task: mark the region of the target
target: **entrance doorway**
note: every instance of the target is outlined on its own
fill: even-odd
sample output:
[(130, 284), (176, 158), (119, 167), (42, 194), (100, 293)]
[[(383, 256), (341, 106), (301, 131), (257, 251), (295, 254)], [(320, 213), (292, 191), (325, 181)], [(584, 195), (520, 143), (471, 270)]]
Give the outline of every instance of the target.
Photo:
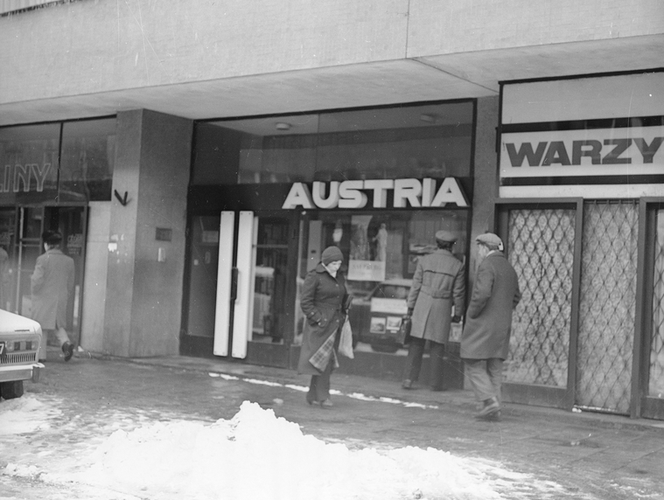
[(69, 303), (68, 318), (70, 338), (76, 345), (80, 344), (81, 338), (80, 320), (81, 316), (82, 291), (85, 257), (85, 247), (87, 224), (87, 206), (49, 207), (41, 206), (35, 207), (20, 207), (0, 208), (0, 245), (7, 253), (7, 260), (2, 279), (2, 290), (0, 294), (1, 308), (29, 317), (31, 313), (31, 278), (37, 258), (43, 251), (41, 236), (44, 231), (49, 230), (59, 231), (63, 236), (62, 251), (74, 259), (75, 267), (75, 280), (74, 295)]
[(181, 354), (201, 356), (221, 356), (285, 367), (289, 364), (289, 349), (294, 337), (294, 323), (295, 270), (297, 266), (298, 230), (294, 217), (289, 214), (281, 214), (225, 211), (218, 216), (192, 216), (189, 224), (190, 232), (188, 252), (181, 343)]

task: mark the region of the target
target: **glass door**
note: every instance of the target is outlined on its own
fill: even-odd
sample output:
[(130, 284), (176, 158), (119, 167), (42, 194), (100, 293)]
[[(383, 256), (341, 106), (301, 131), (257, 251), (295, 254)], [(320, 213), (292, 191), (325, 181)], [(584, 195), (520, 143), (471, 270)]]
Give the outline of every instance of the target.
[(0, 210), (0, 309), (15, 312), (16, 282), (15, 277), (17, 272), (16, 267), (17, 258), (16, 253), (16, 242), (17, 210), (14, 208), (4, 208)]
[(288, 348), (294, 336), (294, 323), (292, 305), (295, 292), (295, 271), (297, 256), (297, 228), (292, 215), (257, 214), (246, 212), (223, 212), (218, 216), (193, 216), (190, 221), (190, 233), (184, 301), (181, 353), (199, 356), (219, 356), (253, 360), (276, 366), (288, 366)]
[[(31, 290), (31, 279), (37, 259), (43, 252), (42, 233), (47, 230), (55, 230), (63, 235), (62, 252), (74, 259), (75, 267), (75, 289), (68, 305), (68, 320), (70, 337), (75, 344), (80, 344), (80, 334), (81, 300), (85, 258), (85, 247), (87, 224), (87, 206), (65, 207), (48, 207), (38, 206), (4, 210), (0, 211), (0, 245), (7, 253), (7, 264), (4, 269), (0, 268), (2, 275), (1, 307), (30, 318), (32, 301)], [(0, 251), (0, 262), (4, 256)]]

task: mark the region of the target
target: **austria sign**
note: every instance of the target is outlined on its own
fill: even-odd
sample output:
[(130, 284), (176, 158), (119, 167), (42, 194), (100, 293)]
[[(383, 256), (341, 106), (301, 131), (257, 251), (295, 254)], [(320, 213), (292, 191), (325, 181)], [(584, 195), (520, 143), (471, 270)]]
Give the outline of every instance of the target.
[(502, 134), (501, 141), (500, 172), (502, 178), (527, 177), (599, 176), (664, 175), (664, 125), (653, 127), (641, 127), (512, 133)]
[(355, 180), (323, 182), (312, 182), (311, 189), (307, 183), (294, 183), (291, 188), (283, 204), (282, 209), (332, 209), (336, 208), (349, 209), (358, 209), (366, 207), (369, 202), (370, 194), (373, 208), (385, 208), (424, 207), (438, 208), (451, 204), (455, 204), (459, 207), (468, 207), (469, 203), (457, 179), (449, 177), (442, 180), (438, 186), (435, 179), (428, 178), (422, 179), (409, 178), (392, 180), (388, 179)]

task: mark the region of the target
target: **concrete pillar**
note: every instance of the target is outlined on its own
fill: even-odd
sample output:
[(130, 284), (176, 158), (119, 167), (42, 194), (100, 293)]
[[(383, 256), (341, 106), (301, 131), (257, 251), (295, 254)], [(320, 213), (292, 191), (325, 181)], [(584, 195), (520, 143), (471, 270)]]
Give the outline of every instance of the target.
[(499, 97), (493, 97), (477, 99), (477, 122), (475, 148), (473, 188), (472, 224), (471, 237), (469, 277), (472, 284), (476, 267), (476, 259), (477, 253), (474, 241), (476, 236), (487, 231), (493, 231), (494, 203), (498, 196), (498, 157), (496, 149), (496, 131), (499, 120)]
[(117, 149), (112, 188), (120, 197), (113, 196), (109, 232), (109, 248), (103, 350), (112, 355), (128, 357), (141, 357), (178, 354), (179, 347), (185, 248), (186, 204), (189, 176), (193, 125), (193, 121), (146, 110), (134, 110), (117, 113)]

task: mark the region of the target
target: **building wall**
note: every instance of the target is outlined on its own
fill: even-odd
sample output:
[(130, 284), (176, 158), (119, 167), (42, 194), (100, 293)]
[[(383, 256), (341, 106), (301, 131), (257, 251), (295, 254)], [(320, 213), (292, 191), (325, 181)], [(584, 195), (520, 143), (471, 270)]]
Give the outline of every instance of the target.
[[(189, 166), (193, 125), (191, 121), (145, 110), (136, 110), (118, 113), (117, 155), (112, 186), (123, 196), (127, 193), (126, 207), (114, 198), (110, 222), (107, 296), (105, 309), (104, 350), (114, 355), (135, 357), (178, 354), (184, 265), (186, 218), (186, 196), (189, 179)], [(156, 240), (157, 228), (170, 230), (170, 241)]]
[(103, 346), (107, 276), (108, 264), (108, 240), (112, 202), (89, 202), (86, 250), (85, 273), (83, 287), (83, 299), (81, 325), (81, 335), (80, 344), (84, 349), (95, 352), (103, 352)]
[[(482, 1), (457, 0), (442, 2), (435, 0), (323, 0), (316, 2), (199, 2), (131, 0), (122, 1), (99, 0), (68, 3), (0, 19), (1, 65), (4, 77), (0, 76), (0, 104), (29, 100), (200, 81), (377, 62), (586, 41), (603, 41), (660, 34), (664, 31), (661, 1), (651, 0), (632, 2), (590, 0), (582, 3), (566, 0), (554, 4), (521, 0)], [(499, 68), (485, 67), (488, 73)]]
[(493, 209), (495, 200), (498, 196), (497, 179), (498, 181), (496, 141), (496, 128), (499, 121), (499, 98), (485, 98), (477, 100), (477, 118), (474, 163), (473, 194), (471, 234), (469, 278), (472, 285), (476, 267), (477, 252), (476, 245), (472, 243), (477, 235), (489, 231), (494, 231)]

